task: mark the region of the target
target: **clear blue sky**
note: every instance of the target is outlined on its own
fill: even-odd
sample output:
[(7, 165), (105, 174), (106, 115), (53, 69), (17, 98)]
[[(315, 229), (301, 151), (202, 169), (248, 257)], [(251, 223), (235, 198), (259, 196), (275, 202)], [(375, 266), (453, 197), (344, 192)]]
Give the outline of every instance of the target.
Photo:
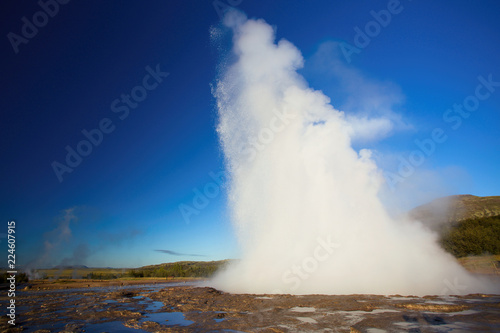
[[(210, 84), (214, 83), (222, 58), (231, 47), (229, 38), (210, 39), (211, 28), (220, 25), (219, 12), (228, 0), (212, 1), (73, 1), (55, 6), (53, 1), (47, 1), (48, 16), (38, 4), (6, 0), (0, 6), (2, 36), (1, 51), (1, 150), (0, 233), (5, 232), (8, 220), (16, 220), (18, 264), (29, 265), (85, 264), (89, 266), (131, 267), (180, 260), (214, 260), (238, 257), (237, 244), (230, 227), (223, 189), (217, 187), (209, 174), (223, 171), (223, 160), (216, 133), (216, 110)], [(388, 127), (381, 126), (374, 135), (354, 142), (356, 148), (371, 148), (379, 165), (391, 175), (400, 177), (389, 191), (416, 194), (401, 205), (419, 204), (435, 196), (453, 194), (500, 195), (500, 58), (500, 4), (496, 1), (356, 1), (231, 1), (251, 18), (262, 18), (277, 28), (277, 39), (286, 38), (300, 49), (306, 62), (300, 72), (313, 88), (326, 92), (335, 108), (354, 114), (390, 120)], [(420, 163), (416, 141), (429, 140), (438, 128), (440, 141)], [(73, 167), (67, 165), (67, 147), (87, 154), (80, 159), (71, 156)], [(414, 156), (413, 170), (409, 176), (401, 168), (402, 159), (407, 161)], [(471, 112), (453, 112), (453, 104), (463, 104), (465, 99)], [(214, 194), (206, 202), (195, 195), (194, 189)], [(85, 129), (98, 145), (82, 142)], [(382, 10), (391, 15), (374, 18)]]

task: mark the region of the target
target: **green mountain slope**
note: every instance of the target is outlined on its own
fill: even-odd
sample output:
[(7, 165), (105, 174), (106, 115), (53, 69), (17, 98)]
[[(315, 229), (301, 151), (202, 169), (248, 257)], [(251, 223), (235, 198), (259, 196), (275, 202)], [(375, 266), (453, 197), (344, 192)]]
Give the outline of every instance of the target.
[(209, 277), (214, 274), (217, 270), (221, 269), (231, 261), (229, 258), (225, 260), (215, 261), (182, 261), (171, 263), (165, 263), (154, 265), (145, 266), (131, 270), (127, 273), (133, 277)]
[(500, 196), (480, 197), (469, 195), (458, 195), (437, 199), (429, 203), (418, 207), (409, 212), (410, 217), (421, 222), (440, 235), (440, 242), (443, 248), (457, 257), (464, 257), (472, 255), (493, 254), (500, 254)]

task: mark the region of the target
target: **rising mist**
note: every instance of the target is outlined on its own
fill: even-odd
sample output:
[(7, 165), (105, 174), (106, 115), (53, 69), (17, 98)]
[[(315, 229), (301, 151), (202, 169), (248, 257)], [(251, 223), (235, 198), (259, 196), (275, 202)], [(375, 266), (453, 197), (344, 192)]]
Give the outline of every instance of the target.
[(344, 113), (333, 108), (328, 97), (321, 92), (311, 89), (297, 70), (304, 65), (300, 50), (284, 39), (276, 43), (274, 29), (262, 20), (250, 20), (234, 11), (225, 17), (225, 26), (233, 33), (233, 51), (214, 88), (219, 117), (218, 131), (229, 175), (228, 197), (234, 225), (243, 253), (241, 260), (215, 277), (211, 284), (225, 291), (241, 293), (344, 294), (452, 294), (493, 291), (490, 285), (471, 276), (448, 254), (437, 245), (437, 236), (415, 221), (397, 220), (390, 217), (378, 197), (383, 179), (368, 150), (355, 151), (352, 147), (353, 127)]

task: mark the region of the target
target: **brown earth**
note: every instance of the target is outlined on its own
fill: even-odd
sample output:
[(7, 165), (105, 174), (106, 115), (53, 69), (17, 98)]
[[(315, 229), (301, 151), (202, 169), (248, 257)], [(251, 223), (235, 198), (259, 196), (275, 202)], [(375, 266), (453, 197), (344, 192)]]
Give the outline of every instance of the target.
[[(142, 285), (157, 284), (169, 282), (176, 282), (182, 283), (186, 282), (199, 281), (204, 280), (199, 278), (171, 278), (167, 279), (163, 278), (136, 278), (132, 279), (118, 279), (106, 280), (68, 279), (46, 280), (32, 280), (28, 283), (22, 285), (22, 289), (27, 290), (51, 290), (64, 289), (83, 288), (106, 287), (116, 287), (136, 285)], [(1, 289), (5, 289), (6, 283)]]
[(427, 226), (436, 231), (440, 231), (441, 227), (467, 219), (474, 218), (488, 217), (500, 215), (500, 196), (496, 196), (480, 197), (472, 195), (454, 195), (436, 199), (429, 203), (417, 207), (410, 211), (409, 215), (412, 219), (421, 221)]

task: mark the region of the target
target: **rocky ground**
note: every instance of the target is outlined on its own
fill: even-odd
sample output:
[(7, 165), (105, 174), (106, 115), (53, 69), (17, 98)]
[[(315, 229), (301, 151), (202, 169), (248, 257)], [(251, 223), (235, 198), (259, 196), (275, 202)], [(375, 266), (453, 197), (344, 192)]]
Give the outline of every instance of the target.
[(298, 296), (280, 295), (227, 294), (208, 287), (185, 286), (181, 283), (175, 286), (161, 285), (55, 290), (29, 290), (16, 294), (16, 327), (8, 325), (4, 310), (8, 300), (5, 293), (0, 297), (2, 316), (0, 327), (1, 332), (35, 331), (42, 332), (113, 332), (117, 331), (154, 332), (496, 332), (500, 331), (500, 295), (473, 295), (457, 297), (413, 297), (366, 295), (347, 295), (343, 296), (313, 295)]
[[(189, 329), (210, 327), (217, 329), (234, 329), (246, 332), (377, 332), (376, 328), (391, 332), (447, 332), (455, 330), (460, 331), (500, 331), (500, 296), (472, 295), (464, 297), (426, 297), (422, 298), (414, 297), (359, 295), (336, 296), (316, 295), (293, 296), (289, 295), (274, 295), (228, 294), (209, 288), (167, 288), (152, 295), (153, 298), (172, 305), (172, 311), (184, 312), (187, 319), (196, 322)], [(214, 313), (225, 320), (213, 325)], [(188, 332), (187, 326), (182, 332)]]

